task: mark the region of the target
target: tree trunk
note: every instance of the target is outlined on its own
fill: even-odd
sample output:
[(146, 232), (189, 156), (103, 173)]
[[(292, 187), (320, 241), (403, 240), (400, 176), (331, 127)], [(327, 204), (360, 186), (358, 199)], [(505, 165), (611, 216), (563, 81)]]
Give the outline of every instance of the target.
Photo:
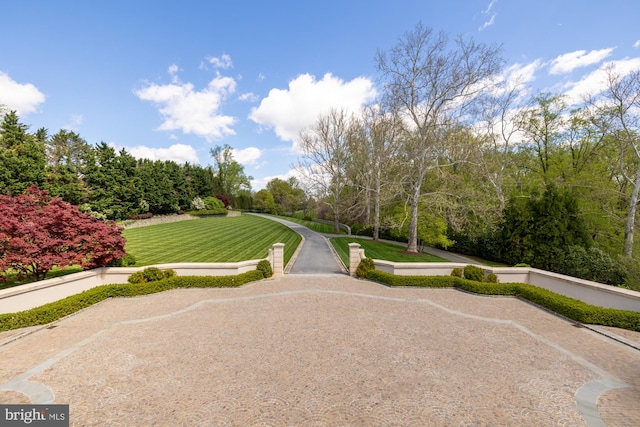
[(373, 221), (374, 225), (373, 234), (373, 240), (378, 242), (379, 238), (380, 218), (381, 180), (381, 176), (380, 167), (376, 172), (375, 192), (374, 207), (374, 217)]
[(636, 210), (640, 189), (640, 160), (637, 167), (636, 177), (629, 203), (629, 207), (626, 220), (624, 246), (624, 256), (632, 258)]
[(418, 216), (418, 211), (420, 195), (421, 185), (421, 180), (417, 180), (414, 185), (413, 192), (411, 199), (411, 204), (410, 221), (408, 233), (408, 243), (406, 252), (413, 253), (418, 253), (418, 246), (417, 242), (418, 238), (417, 234)]
[(333, 211), (334, 217), (333, 223), (334, 227), (334, 233), (339, 234), (340, 230), (339, 214), (338, 201), (336, 200)]

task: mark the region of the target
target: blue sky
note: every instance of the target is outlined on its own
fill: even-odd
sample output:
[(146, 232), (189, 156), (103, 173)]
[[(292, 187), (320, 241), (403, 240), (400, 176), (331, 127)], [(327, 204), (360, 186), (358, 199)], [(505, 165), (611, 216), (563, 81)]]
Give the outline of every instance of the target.
[(374, 101), (379, 91), (374, 58), (377, 50), (387, 50), (418, 23), (455, 35), (471, 36), (478, 42), (502, 44), (506, 78), (518, 77), (526, 82), (530, 92), (545, 91), (568, 94), (568, 100), (577, 102), (584, 93), (601, 91), (604, 66), (613, 66), (622, 73), (640, 68), (640, 2), (636, 0), (497, 0), (291, 1), (88, 1), (42, 1), (23, 0), (0, 2), (0, 37), (3, 47), (0, 56), (0, 105), (16, 110), (33, 131), (42, 126), (54, 134), (62, 128), (76, 131), (91, 144), (104, 141), (135, 156), (211, 165), (209, 150), (216, 145), (229, 144), (248, 175), (254, 176), (253, 189), (260, 189), (273, 177), (287, 178), (296, 159), (295, 139), (299, 131), (332, 106), (355, 110), (362, 104)]

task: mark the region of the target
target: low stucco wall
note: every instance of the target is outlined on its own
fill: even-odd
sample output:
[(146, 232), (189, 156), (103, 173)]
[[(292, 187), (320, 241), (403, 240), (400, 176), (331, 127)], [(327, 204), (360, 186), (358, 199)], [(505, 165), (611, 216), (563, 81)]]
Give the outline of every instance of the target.
[[(487, 274), (492, 273), (497, 274), (500, 283), (525, 283), (540, 287), (596, 306), (640, 312), (640, 292), (638, 292), (537, 269), (526, 267), (493, 267), (481, 266)], [(381, 260), (374, 260), (376, 269), (395, 275), (421, 275), (425, 276), (450, 275), (454, 268), (463, 268), (468, 264), (458, 263), (397, 263)], [(350, 248), (350, 265), (357, 267), (359, 260), (365, 257), (364, 250), (356, 243), (351, 243)], [(352, 268), (350, 273), (354, 274), (355, 270)]]
[[(132, 274), (152, 266), (143, 267), (104, 267), (28, 284), (22, 285), (0, 290), (0, 313), (13, 313), (44, 305), (101, 285), (127, 283), (128, 277)], [(234, 263), (184, 263), (162, 264), (153, 266), (162, 269), (174, 269), (178, 276), (224, 276), (241, 274), (256, 269), (259, 260), (250, 260)], [(271, 264), (275, 275), (282, 274), (284, 244), (276, 243), (269, 251), (267, 259)]]
[(638, 292), (590, 281), (541, 270), (531, 268), (529, 274), (529, 280), (527, 283), (550, 290), (554, 292), (574, 298), (596, 306), (607, 307), (640, 312), (640, 292)]
[[(12, 313), (40, 306), (73, 295), (100, 285), (113, 284), (126, 284), (129, 276), (134, 273), (150, 266), (132, 268), (128, 267), (122, 267), (100, 268), (68, 275), (60, 277), (0, 290), (0, 313)], [(174, 269), (178, 276), (220, 276), (235, 275), (256, 269), (259, 260), (253, 260), (236, 263), (204, 263), (182, 264), (165, 264), (152, 266), (162, 269)]]

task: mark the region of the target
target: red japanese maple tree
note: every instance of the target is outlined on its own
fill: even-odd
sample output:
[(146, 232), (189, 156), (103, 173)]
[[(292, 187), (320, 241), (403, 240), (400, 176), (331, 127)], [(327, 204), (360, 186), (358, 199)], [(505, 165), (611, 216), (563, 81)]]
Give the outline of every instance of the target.
[(125, 255), (125, 240), (121, 233), (122, 229), (113, 222), (104, 222), (82, 212), (76, 207), (58, 198), (49, 196), (48, 192), (31, 185), (23, 194), (16, 197), (0, 196), (0, 272), (5, 272), (9, 269), (14, 269), (22, 277), (32, 277), (36, 280), (43, 280), (48, 272), (54, 265), (62, 268), (72, 265), (79, 265), (86, 269), (105, 265), (113, 260), (121, 258)]

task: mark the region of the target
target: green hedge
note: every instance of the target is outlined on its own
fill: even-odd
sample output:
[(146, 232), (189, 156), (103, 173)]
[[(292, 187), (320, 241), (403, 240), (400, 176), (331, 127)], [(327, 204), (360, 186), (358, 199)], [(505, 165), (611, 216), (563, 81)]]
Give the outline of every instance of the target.
[(222, 207), (223, 208), (207, 209), (192, 211), (187, 212), (191, 215), (196, 216), (218, 216), (227, 215), (228, 211), (226, 208)]
[(231, 276), (184, 276), (174, 277), (158, 281), (139, 284), (116, 284), (99, 286), (45, 305), (16, 313), (0, 314), (0, 331), (4, 331), (38, 325), (46, 324), (64, 317), (111, 297), (131, 297), (156, 293), (171, 289), (180, 288), (236, 287), (251, 282), (263, 279), (263, 273), (257, 270), (253, 270), (242, 274)]
[(411, 286), (437, 288), (454, 287), (470, 292), (487, 295), (501, 295), (514, 296), (522, 298), (570, 319), (583, 323), (616, 327), (640, 332), (640, 313), (632, 311), (594, 306), (579, 300), (564, 296), (542, 288), (527, 284), (517, 283), (506, 283), (502, 284), (496, 283), (478, 282), (451, 276), (399, 276), (377, 270), (372, 270), (367, 274), (367, 279), (392, 286)]
[(367, 279), (392, 286), (406, 286), (429, 287), (441, 288), (446, 287), (454, 287), (458, 278), (450, 276), (407, 276), (395, 275), (377, 270), (370, 270), (367, 275)]

